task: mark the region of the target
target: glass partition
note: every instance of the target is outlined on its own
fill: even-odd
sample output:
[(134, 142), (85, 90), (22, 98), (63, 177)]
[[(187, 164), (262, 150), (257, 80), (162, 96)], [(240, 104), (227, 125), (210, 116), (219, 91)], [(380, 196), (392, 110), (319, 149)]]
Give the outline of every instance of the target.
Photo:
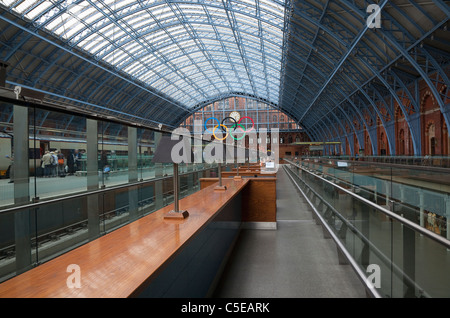
[[(146, 182), (139, 182), (132, 185), (127, 184), (75, 195), (54, 200), (39, 202), (23, 209), (19, 207), (0, 210), (0, 282), (9, 278), (94, 239), (172, 203), (174, 199), (173, 180), (171, 176), (158, 179), (153, 179)], [(201, 170), (180, 175), (180, 199), (200, 189), (199, 179), (203, 172), (210, 174), (209, 170)], [(156, 191), (159, 183), (162, 187), (161, 195)], [(215, 166), (211, 170), (216, 171)]]
[[(173, 178), (173, 164), (155, 164), (151, 162), (161, 133), (144, 127), (139, 128), (112, 121), (95, 119), (65, 112), (0, 103), (0, 113), (4, 121), (0, 139), (0, 282), (25, 271), (46, 261), (172, 203), (174, 199)], [(216, 165), (202, 164), (179, 164), (180, 199), (200, 189), (199, 180), (203, 175), (212, 176), (217, 172)]]
[[(124, 125), (120, 124), (102, 121), (99, 121), (98, 126), (98, 164), (99, 180), (102, 187), (116, 185), (126, 183), (129, 181), (129, 152), (128, 127)], [(137, 153), (136, 152), (132, 158), (136, 158)]]
[[(355, 262), (366, 275), (366, 279), (373, 278), (368, 276), (377, 270), (379, 281), (371, 280), (370, 283), (377, 283), (376, 289), (382, 297), (450, 297), (450, 271), (450, 243), (446, 245), (437, 241), (432, 236), (436, 231), (429, 235), (423, 234), (409, 224), (418, 224), (421, 214), (417, 209), (396, 201), (389, 201), (391, 210), (403, 217), (404, 222), (390, 216), (381, 210), (363, 200), (376, 201), (377, 193), (362, 187), (355, 193), (356, 188), (348, 187), (349, 192), (345, 191), (345, 187), (336, 187), (334, 178), (329, 182), (317, 174), (317, 170), (309, 164), (309, 170), (304, 170), (294, 164), (290, 164), (287, 170), (302, 190), (326, 223), (353, 258)], [(439, 221), (430, 219), (436, 228)], [(370, 182), (364, 180), (366, 187)]]
[[(22, 203), (26, 201), (35, 201), (86, 191), (87, 187), (84, 161), (83, 157), (86, 151), (86, 120), (83, 116), (71, 115), (37, 108), (14, 106), (2, 103), (0, 107), (0, 113), (10, 113), (10, 118), (8, 122), (3, 123), (3, 132), (0, 137), (0, 207)], [(14, 176), (14, 165), (18, 168), (22, 176)], [(20, 164), (16, 159), (21, 158)]]
[(30, 113), (30, 190), (31, 197), (40, 200), (53, 197), (71, 194), (87, 190), (87, 186), (85, 170), (85, 163), (84, 158), (86, 151), (86, 119), (82, 117), (34, 108)]
[[(406, 165), (424, 167), (437, 167), (450, 168), (450, 156), (429, 155), (421, 156), (359, 156), (354, 157), (346, 155), (339, 156), (306, 156), (300, 159), (305, 160), (334, 160), (360, 162), (385, 164), (389, 164)], [(295, 156), (286, 158), (292, 161), (298, 160)]]
[(154, 168), (155, 164), (151, 162), (156, 148), (155, 137), (155, 132), (147, 129), (140, 128), (137, 130), (138, 146), (138, 164), (139, 178), (142, 180), (146, 180), (155, 177), (155, 173)]
[(378, 204), (400, 215), (402, 214), (402, 209), (415, 209), (415, 216), (412, 221), (450, 240), (450, 234), (447, 230), (450, 216), (450, 168), (424, 167), (385, 164), (363, 161), (350, 161), (327, 158), (307, 158), (298, 162), (301, 166), (345, 188), (352, 189), (358, 194), (365, 197)]

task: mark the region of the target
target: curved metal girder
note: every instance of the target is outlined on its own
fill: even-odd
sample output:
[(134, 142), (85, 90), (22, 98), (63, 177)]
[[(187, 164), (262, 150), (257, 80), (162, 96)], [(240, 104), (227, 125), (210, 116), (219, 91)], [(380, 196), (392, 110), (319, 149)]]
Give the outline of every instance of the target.
[[(210, 94), (225, 88), (224, 92), (231, 93), (237, 86), (229, 80), (229, 72), (217, 63), (208, 52), (215, 47), (209, 47), (208, 41), (216, 40), (227, 55), (235, 76), (241, 83), (238, 87), (247, 92), (269, 98), (278, 94), (279, 87), (272, 84), (279, 80), (272, 62), (281, 60), (281, 54), (271, 53), (282, 49), (282, 44), (275, 41), (275, 35), (284, 33), (284, 4), (278, 1), (259, 3), (252, 7), (247, 3), (238, 4), (234, 1), (225, 6), (212, 2), (194, 1), (188, 3), (203, 10), (196, 18), (186, 8), (187, 1), (163, 1), (136, 5), (129, 3), (117, 10), (101, 1), (73, 1), (69, 7), (66, 2), (56, 3), (33, 17), (35, 30), (44, 29), (52, 30), (74, 48), (96, 30), (104, 34), (107, 27), (115, 27), (117, 32), (123, 31), (122, 36), (113, 40), (105, 39), (110, 48), (94, 56), (94, 69), (98, 67), (102, 58), (107, 58), (108, 54), (114, 53), (114, 49), (133, 42), (145, 41), (144, 36), (153, 32), (163, 31), (167, 40), (177, 43), (181, 38), (167, 31), (182, 24), (199, 49), (192, 53), (192, 46), (181, 46), (182, 42), (178, 42), (178, 54), (189, 57), (185, 61), (195, 67), (196, 74), (189, 68), (183, 69), (177, 62), (175, 55), (165, 57), (160, 55), (160, 60), (167, 65), (172, 64), (171, 71), (180, 75), (187, 84), (176, 84), (176, 79), (166, 82), (175, 87), (177, 92), (184, 91), (186, 96), (194, 96), (189, 92), (193, 87), (198, 101), (210, 99)], [(93, 88), (83, 77), (90, 72), (89, 68), (84, 68), (84, 72), (77, 71), (70, 77), (63, 76), (70, 81), (63, 84), (65, 89), (73, 87), (83, 78), (82, 91), (86, 102), (103, 95), (110, 101), (119, 100), (127, 102), (119, 106), (123, 111), (137, 106), (141, 110), (145, 104), (144, 100), (137, 103), (134, 99), (141, 95), (134, 88), (131, 93), (133, 97), (127, 100), (119, 90), (127, 85), (121, 84), (117, 87), (107, 87), (109, 81), (113, 81), (124, 67), (123, 63), (114, 69), (103, 69), (111, 74)], [(157, 22), (151, 30), (142, 28), (133, 30), (135, 25), (130, 19), (142, 14), (147, 14)], [(35, 32), (31, 32), (27, 27), (21, 27), (22, 31), (46, 41), (70, 54), (80, 58), (75, 52), (46, 39)], [(61, 58), (65, 58), (65, 54), (59, 54), (46, 67), (34, 83), (48, 74)], [(202, 67), (197, 67), (197, 59), (192, 58), (195, 54), (200, 56), (212, 63), (211, 73)], [(162, 18), (158, 23), (157, 11), (164, 6), (175, 19), (170, 20)], [(263, 47), (262, 64), (252, 52), (255, 42), (259, 49)], [(258, 73), (251, 72), (249, 63), (252, 59), (262, 65)], [(234, 54), (245, 62), (241, 64), (248, 69), (243, 73), (236, 66)], [(195, 23), (195, 26), (203, 25), (213, 31), (209, 33), (209, 39), (202, 30), (193, 28), (190, 23)], [(235, 36), (232, 43), (219, 28), (226, 28)], [(75, 12), (85, 14), (79, 23), (69, 25), (76, 16)], [(236, 45), (241, 50), (238, 54), (228, 49), (231, 44)], [(25, 18), (38, 6), (19, 13)], [(249, 38), (256, 35), (257, 42), (251, 40), (244, 43), (242, 36)], [(88, 13), (89, 7), (82, 11), (78, 6), (88, 4), (93, 9)], [(167, 114), (177, 115), (180, 104)], [(167, 116), (162, 120), (170, 120), (178, 116)], [(258, 34), (252, 34), (251, 28), (259, 30)], [(164, 40), (154, 44), (168, 45)], [(157, 99), (156, 104), (163, 105), (168, 101), (161, 102)], [(148, 41), (143, 52), (151, 53), (147, 48)], [(227, 14), (227, 20), (222, 20), (223, 13)], [(225, 84), (219, 87), (216, 79)], [(122, 2), (117, 1), (114, 5), (122, 6)], [(247, 78), (245, 84), (242, 79), (246, 74)], [(208, 91), (204, 90), (205, 85), (209, 85)], [(259, 50), (255, 47), (254, 52), (259, 54)], [(255, 16), (248, 10), (254, 10)], [(188, 105), (189, 100), (182, 101)], [(241, 47), (245, 44), (249, 49)], [(150, 114), (154, 111), (144, 111)], [(258, 86), (258, 93), (254, 90)], [(246, 17), (243, 21), (240, 17)], [(252, 69), (255, 69), (252, 61)]]
[[(386, 80), (382, 80), (383, 84), (390, 90), (390, 94), (393, 96), (397, 95), (392, 93), (396, 90), (392, 88), (394, 86), (395, 89), (395, 85), (392, 85), (392, 83), (389, 83), (387, 86), (386, 83), (387, 83)], [(386, 109), (391, 112), (392, 112), (390, 108), (392, 108), (393, 107), (386, 106)], [(358, 89), (362, 91), (361, 86), (356, 85), (358, 91)], [(376, 73), (375, 73), (375, 77), (381, 77)], [(406, 113), (405, 109), (402, 109), (402, 111)], [(393, 118), (393, 114), (391, 114), (391, 118)], [(402, 103), (399, 103), (399, 104), (403, 106)], [(387, 126), (385, 125), (387, 124), (383, 123), (384, 126)], [(412, 129), (414, 128), (410, 127), (411, 130), (414, 130)], [(409, 122), (411, 126), (411, 121), (409, 121)], [(394, 44), (392, 47), (395, 48)], [(416, 148), (416, 153), (418, 152)], [(397, 97), (397, 101), (399, 101), (398, 99)], [(417, 141), (415, 144), (417, 145)], [(391, 145), (391, 149), (392, 151), (392, 147)], [(405, 87), (405, 85), (402, 86)], [(343, 102), (342, 100), (341, 104)], [(379, 117), (382, 118), (382, 116)], [(393, 144), (393, 142), (390, 143)], [(425, 34), (424, 36), (426, 36)], [(415, 106), (417, 106), (416, 104)], [(388, 128), (387, 130), (389, 130)], [(373, 142), (372, 144), (374, 144)]]
[[(375, 111), (380, 119), (388, 137), (391, 153), (395, 155), (395, 143), (391, 123), (384, 118), (377, 105), (381, 103), (394, 119), (393, 99), (401, 108), (414, 140), (414, 152), (420, 154), (419, 118), (408, 113), (413, 109), (417, 114), (418, 99), (407, 89), (414, 79), (396, 69), (387, 68), (404, 56), (420, 78), (424, 79), (438, 102), (447, 124), (450, 111), (445, 99), (449, 93), (438, 91), (442, 84), (448, 85), (448, 76), (427, 45), (420, 47), (420, 42), (439, 26), (425, 30), (419, 25), (407, 29), (388, 13), (383, 12), (383, 24), (389, 24), (389, 28), (374, 31), (370, 38), (381, 40), (386, 37), (387, 50), (379, 50), (356, 38), (359, 27), (350, 20), (366, 21), (365, 11), (357, 1), (328, 2), (319, 6), (305, 0), (296, 2), (306, 10), (293, 10), (293, 14), (300, 16), (309, 24), (298, 29), (305, 32), (304, 38), (297, 32), (292, 32), (291, 39), (302, 44), (294, 48), (295, 66), (299, 66), (300, 72), (292, 72), (292, 68), (286, 67), (287, 60), (282, 55), (280, 62), (283, 78), (282, 84), (284, 89), (278, 100), (281, 109), (288, 111), (297, 119), (304, 118), (305, 123), (311, 125), (322, 116), (328, 117), (319, 121), (325, 130), (329, 127), (323, 123), (331, 120), (338, 128), (347, 123), (353, 128), (352, 122), (356, 119), (370, 130), (364, 115), (365, 110), (373, 118)], [(146, 85), (131, 77), (117, 84), (114, 78), (125, 68), (123, 63), (85, 80), (84, 75), (103, 66), (99, 61), (114, 52), (113, 47), (118, 48), (144, 34), (144, 30), (135, 28), (140, 32), (133, 34), (125, 27), (131, 25), (129, 21), (120, 25), (119, 20), (131, 17), (142, 9), (154, 11), (161, 7), (169, 9), (174, 21), (162, 20), (156, 28), (166, 32), (165, 38), (175, 43), (174, 47), (180, 49), (179, 55), (191, 54), (192, 46), (182, 46), (181, 42), (185, 37), (167, 33), (169, 25), (179, 25), (186, 22), (184, 29), (198, 44), (196, 53), (212, 63), (211, 70), (221, 69), (214, 75), (204, 68), (188, 68), (197, 60), (189, 56), (183, 61), (183, 65), (176, 65), (177, 55), (172, 55), (159, 59), (161, 63), (170, 62), (172, 69), (187, 79), (182, 82), (169, 78), (167, 82), (186, 94), (192, 86), (195, 90), (195, 98), (189, 97), (191, 101), (200, 100), (195, 106), (218, 95), (234, 94), (236, 83), (249, 90), (239, 89), (248, 94), (269, 97), (273, 86), (267, 79), (271, 79), (271, 60), (278, 58), (269, 47), (274, 44), (268, 36), (267, 46), (261, 35), (258, 41), (248, 40), (254, 44), (226, 53), (231, 62), (236, 56), (242, 60), (240, 70), (232, 65), (231, 72), (235, 74), (246, 68), (246, 76), (236, 76), (237, 80), (223, 81), (229, 70), (220, 66), (206, 51), (206, 44), (200, 41), (216, 38), (221, 41), (221, 50), (225, 48), (229, 40), (220, 39), (218, 29), (224, 25), (215, 21), (221, 14), (207, 14), (209, 8), (224, 10), (221, 2), (189, 1), (157, 1), (148, 6), (141, 3), (129, 3), (117, 10), (105, 11), (109, 7), (102, 1), (90, 1), (92, 7), (110, 14), (109, 19), (103, 21), (92, 15), (92, 24), (85, 22), (84, 28), (90, 27), (89, 32), (80, 31), (66, 38), (73, 47), (88, 37), (91, 31), (102, 31), (107, 26), (115, 26), (125, 34), (114, 43), (110, 38), (108, 44), (110, 49), (102, 47), (103, 52), (93, 56), (94, 61), (87, 68), (72, 70), (59, 65), (67, 57), (66, 53), (79, 58), (66, 46), (53, 41), (67, 50), (55, 49), (51, 56), (30, 74), (28, 85), (32, 86), (48, 76), (57, 65), (63, 71), (58, 79), (61, 83), (55, 94), (63, 97), (67, 93), (88, 107), (92, 99), (98, 100), (105, 96), (106, 106), (128, 112), (136, 108), (143, 113), (169, 121), (192, 111), (162, 94), (153, 95), (150, 107), (145, 92)], [(25, 29), (37, 31), (55, 22), (66, 13), (73, 13), (66, 2), (56, 2), (34, 20), (33, 26), (23, 26), (12, 50), (8, 50), (11, 56), (27, 42), (23, 39), (34, 37), (37, 32), (26, 34)], [(233, 41), (241, 45), (245, 36), (251, 36), (248, 28), (238, 30), (237, 15), (241, 14), (248, 19), (254, 17), (250, 12), (238, 6), (246, 6), (246, 1), (229, 0), (225, 3), (228, 10), (226, 19)], [(408, 3), (432, 23), (444, 24), (449, 18), (449, 8), (443, 0), (433, 0), (434, 5), (447, 15), (447, 19), (439, 22), (414, 0)], [(259, 75), (250, 73), (251, 47), (257, 44), (264, 49)], [(269, 14), (271, 10), (257, 7), (263, 2), (257, 1), (254, 9), (258, 24), (255, 30), (263, 30), (262, 23), (271, 22), (264, 14)], [(351, 49), (354, 42), (370, 56), (367, 60), (359, 58), (358, 64), (352, 56)], [(319, 99), (325, 108), (320, 108), (311, 118), (306, 118), (301, 108), (311, 108)], [(390, 9), (413, 24), (415, 19), (403, 12), (403, 5), (392, 4)], [(195, 20), (194, 14), (182, 11), (187, 3), (206, 11)], [(350, 9), (349, 22), (337, 17), (339, 7)], [(206, 33), (200, 29), (188, 28), (195, 23), (217, 29)], [(349, 63), (357, 66), (355, 71), (340, 73), (340, 67)], [(271, 25), (285, 32), (287, 25), (285, 21)], [(365, 87), (375, 90), (376, 99), (370, 100)], [(404, 107), (403, 98), (412, 101), (412, 108)], [(361, 144), (361, 132), (354, 128), (354, 133)], [(72, 90), (81, 78), (83, 88)], [(89, 79), (99, 84), (96, 89), (89, 86)], [(364, 69), (369, 69), (372, 75), (363, 77)], [(37, 21), (46, 14), (50, 17), (47, 21)], [(24, 18), (35, 6), (21, 13)], [(26, 68), (32, 65), (28, 60), (22, 60)], [(286, 48), (286, 36), (279, 48)], [(120, 92), (127, 87), (127, 83), (134, 83), (133, 87)], [(431, 72), (436, 72), (436, 78), (428, 78)], [(71, 3), (78, 5), (86, 2), (79, 0)], [(334, 53), (332, 42), (339, 46)], [(412, 36), (412, 32), (418, 33), (420, 37)], [(117, 1), (113, 4), (120, 6), (122, 2)], [(277, 100), (266, 98), (276, 104)], [(168, 104), (171, 110), (163, 109)], [(401, 32), (404, 38), (396, 36)], [(118, 106), (107, 105), (113, 102)], [(337, 117), (333, 110), (339, 111)], [(160, 42), (161, 47), (168, 45)], [(275, 0), (278, 5), (285, 5)], [(70, 26), (65, 29), (70, 32)], [(373, 139), (373, 133), (368, 134)]]
[[(56, 47), (93, 65), (101, 69), (106, 72), (110, 73), (112, 71), (105, 67), (99, 64), (96, 64), (92, 61), (76, 52), (72, 51), (61, 45), (41, 35), (35, 31), (30, 30), (23, 26), (0, 14), (0, 19), (24, 31), (29, 33), (35, 37), (46, 42), (51, 45)], [(130, 84), (139, 86), (137, 83), (133, 82), (117, 73), (113, 73), (114, 76), (126, 81)], [(176, 107), (183, 108), (179, 105), (161, 96), (157, 97), (167, 100), (165, 101)], [(153, 95), (159, 95), (146, 88), (140, 86), (140, 88), (144, 90)]]
[[(407, 113), (403, 107), (403, 105), (399, 100), (396, 95), (397, 94), (393, 94), (393, 91), (390, 84), (386, 85), (387, 83), (388, 82), (384, 79), (381, 79), (381, 80), (386, 87), (390, 90), (391, 95), (395, 97), (397, 100), (397, 101), (402, 108), (402, 111), (407, 114)], [(412, 135), (413, 135), (417, 137), (417, 130), (413, 128), (412, 120), (410, 120), (407, 116), (408, 122), (408, 123), (410, 126), (410, 130), (412, 131)], [(420, 153), (420, 151), (421, 150), (417, 149), (417, 145), (420, 145), (420, 139), (417, 143), (417, 141), (414, 143), (415, 147), (415, 151), (416, 153)], [(380, 77), (376, 72), (374, 73), (378, 75), (377, 77), (380, 78)], [(403, 85), (403, 89), (405, 89), (405, 85)], [(388, 106), (386, 109), (390, 110)], [(385, 126), (386, 126), (384, 123), (382, 124)], [(415, 106), (417, 107), (417, 103)], [(391, 117), (393, 117), (392, 115), (391, 113)], [(393, 148), (391, 145), (391, 149)]]
[[(397, 42), (397, 41), (388, 30), (382, 29), (380, 31), (392, 46), (403, 55), (420, 75), (422, 79), (426, 82), (436, 99), (445, 118), (447, 125), (450, 123), (450, 115), (446, 109), (441, 98), (439, 98), (439, 94), (435, 86), (432, 84), (428, 74), (419, 66), (417, 62), (408, 52), (412, 47), (416, 47), (419, 45), (418, 41), (414, 41), (414, 37), (411, 36), (408, 31), (404, 28), (394, 19), (390, 17), (389, 22), (396, 27), (396, 29), (400, 30), (411, 39), (409, 42), (404, 41), (403, 45)], [(420, 135), (417, 135), (417, 129), (414, 129), (413, 124), (408, 118), (408, 114), (401, 103), (398, 99), (396, 94), (391, 92), (392, 96), (396, 98), (399, 105), (402, 109), (411, 131), (414, 147), (415, 154), (420, 154), (421, 152)], [(346, 0), (341, 1), (351, 9), (356, 9), (353, 4), (350, 3)], [(432, 64), (437, 65), (431, 56), (427, 55), (427, 56)], [(406, 48), (404, 46), (411, 43), (413, 41), (413, 45)], [(446, 10), (447, 20), (449, 19), (448, 9)], [(358, 13), (362, 16), (361, 11), (355, 10)], [(428, 34), (424, 34), (422, 36), (428, 36)], [(385, 17), (387, 13), (382, 16)]]

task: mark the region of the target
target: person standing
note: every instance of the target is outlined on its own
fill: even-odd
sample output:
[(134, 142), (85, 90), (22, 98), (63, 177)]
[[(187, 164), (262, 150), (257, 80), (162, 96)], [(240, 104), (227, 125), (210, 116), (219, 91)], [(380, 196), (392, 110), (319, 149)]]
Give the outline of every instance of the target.
[(10, 180), (8, 183), (13, 183), (14, 181), (14, 160), (12, 155), (11, 157), (8, 155), (5, 157), (8, 158), (11, 162), (8, 168), (9, 172), (9, 176)]
[(46, 178), (50, 177), (52, 164), (51, 163), (51, 155), (49, 151), (47, 150), (41, 160), (42, 160), (44, 167), (44, 177)]
[(81, 170), (81, 155), (78, 149), (75, 149), (73, 156), (74, 162), (74, 172)]
[(58, 159), (54, 151), (50, 152), (51, 158), (51, 175), (52, 177), (56, 177), (57, 175), (57, 171)]
[(66, 161), (67, 161), (68, 173), (68, 175), (73, 175), (75, 171), (75, 163), (74, 154), (74, 150), (70, 150), (69, 154)]
[(57, 164), (58, 176), (61, 177), (65, 177), (65, 158), (63, 153), (59, 150), (56, 151), (58, 166)]

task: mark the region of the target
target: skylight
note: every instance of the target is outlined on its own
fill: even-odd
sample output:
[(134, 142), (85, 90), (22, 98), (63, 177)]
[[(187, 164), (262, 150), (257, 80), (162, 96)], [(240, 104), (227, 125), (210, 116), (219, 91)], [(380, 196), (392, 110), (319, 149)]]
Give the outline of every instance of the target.
[(82, 50), (111, 65), (123, 72), (174, 99), (181, 104), (190, 107), (222, 94), (227, 90), (256, 96), (278, 104), (284, 27), (284, 2), (269, 0), (204, 0), (192, 1), (180, 0), (176, 1), (86, 0), (50, 1), (34, 0), (16, 1), (0, 0), (0, 4), (23, 16)]

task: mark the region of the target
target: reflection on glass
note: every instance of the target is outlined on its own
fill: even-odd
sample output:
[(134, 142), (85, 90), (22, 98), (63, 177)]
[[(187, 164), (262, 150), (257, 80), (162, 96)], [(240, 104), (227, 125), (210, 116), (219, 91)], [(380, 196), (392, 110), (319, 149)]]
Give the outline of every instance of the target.
[[(395, 166), (379, 163), (370, 162), (361, 158), (357, 161), (350, 160), (351, 158), (338, 159), (332, 158), (303, 158), (300, 164), (307, 169), (328, 179), (343, 187), (350, 189), (359, 195), (401, 215), (403, 208), (416, 210), (415, 216), (412, 221), (450, 240), (450, 234), (447, 230), (448, 222), (448, 214), (450, 210), (450, 201), (448, 193), (450, 193), (450, 178), (448, 178), (448, 169), (439, 167)], [(402, 163), (402, 161), (397, 162), (395, 157), (390, 159), (395, 163)]]
[[(30, 192), (32, 196), (41, 199), (70, 194), (86, 190), (86, 175), (81, 172), (85, 171), (83, 157), (86, 151), (86, 123), (85, 118), (46, 110), (35, 109), (34, 113), (30, 113)], [(62, 122), (68, 123), (63, 127), (58, 123)]]
[[(0, 113), (11, 115), (0, 136), (0, 282), (58, 255), (107, 233), (173, 202), (172, 173), (172, 164), (156, 165), (151, 163), (155, 146), (155, 137), (158, 133), (148, 129), (131, 127), (126, 125), (31, 107), (17, 107), (0, 102)], [(181, 193), (183, 197), (199, 190), (199, 177), (214, 175), (215, 165), (199, 164), (181, 164), (180, 169)], [(14, 124), (13, 119), (16, 114), (26, 115), (28, 119)], [(20, 204), (32, 204), (32, 208), (22, 209)], [(14, 149), (21, 151), (14, 161)]]
[(150, 130), (142, 129), (138, 129), (137, 135), (138, 137), (138, 172), (140, 180), (146, 180), (155, 177), (154, 165), (155, 165), (152, 161), (155, 148), (155, 132)]
[[(439, 243), (414, 229), (350, 194), (332, 185), (316, 175), (317, 170), (308, 163), (309, 170), (299, 171), (297, 166), (291, 164), (289, 168), (302, 189), (334, 233), (345, 247), (361, 270), (368, 275), (373, 272), (368, 272), (369, 266), (376, 266), (379, 270), (380, 284), (376, 291), (383, 297), (450, 297), (450, 271), (450, 253), (446, 246)], [(443, 221), (432, 213), (420, 212), (416, 207), (407, 205), (404, 201), (389, 199), (389, 209), (417, 225), (422, 214), (426, 215), (425, 225), (436, 234), (440, 233)], [(359, 179), (361, 188), (349, 187), (351, 191), (370, 201), (376, 201), (377, 193), (367, 186), (374, 185), (369, 180)], [(381, 193), (389, 193), (390, 198), (400, 195), (407, 195), (401, 190), (397, 195), (394, 191), (386, 192), (386, 188), (378, 185), (375, 189)], [(436, 209), (439, 210), (437, 197), (435, 197)], [(422, 198), (421, 205), (426, 202)], [(331, 178), (332, 183), (337, 181)]]

